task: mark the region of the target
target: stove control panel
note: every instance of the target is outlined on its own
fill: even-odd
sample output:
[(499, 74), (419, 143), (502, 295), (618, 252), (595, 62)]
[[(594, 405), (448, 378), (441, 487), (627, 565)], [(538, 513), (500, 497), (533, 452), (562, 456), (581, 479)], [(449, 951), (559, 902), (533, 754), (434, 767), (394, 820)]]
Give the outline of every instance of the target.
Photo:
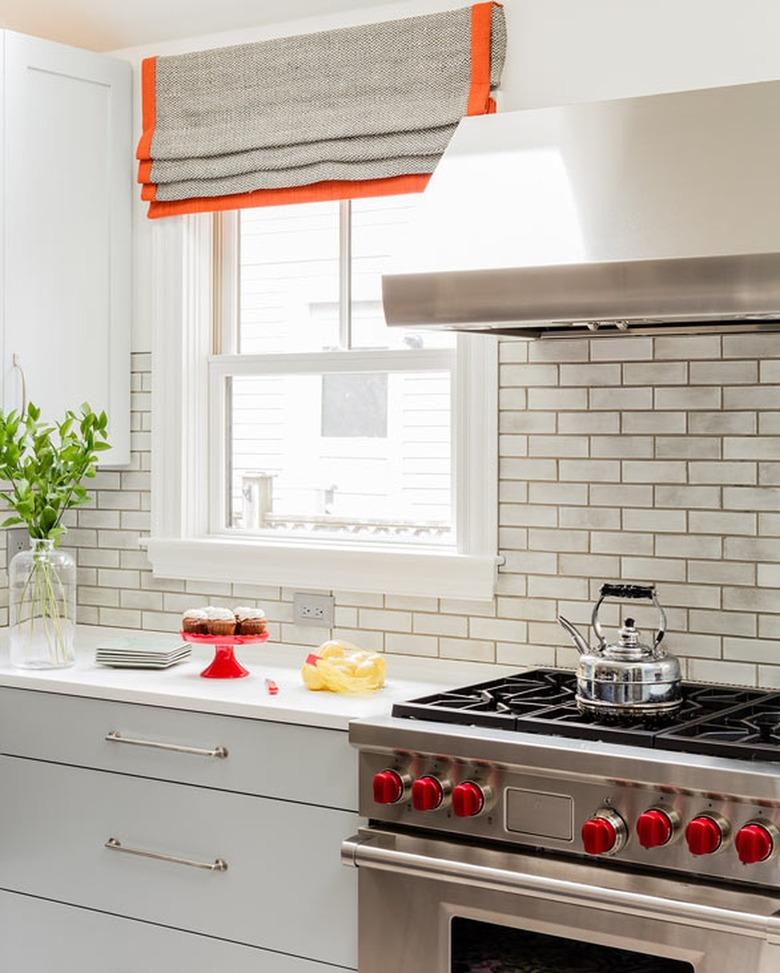
[(643, 784), (536, 771), (421, 753), (376, 753), (361, 751), (360, 812), (371, 819), (468, 838), (506, 842), (573, 855), (615, 859), (629, 863), (777, 886), (780, 882), (780, 799), (774, 804)]

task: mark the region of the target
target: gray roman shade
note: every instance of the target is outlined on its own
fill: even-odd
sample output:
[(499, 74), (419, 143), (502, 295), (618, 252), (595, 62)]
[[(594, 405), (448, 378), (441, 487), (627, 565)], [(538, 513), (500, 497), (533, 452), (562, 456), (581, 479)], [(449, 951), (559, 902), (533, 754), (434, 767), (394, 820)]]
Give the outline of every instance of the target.
[(295, 202), (418, 191), (422, 190), (462, 116), (493, 112), (492, 90), (499, 85), (507, 43), (502, 6), (490, 2), (445, 12), (201, 52), (145, 59), (142, 70), (143, 132), (137, 151), (143, 199), (150, 201), (150, 217)]

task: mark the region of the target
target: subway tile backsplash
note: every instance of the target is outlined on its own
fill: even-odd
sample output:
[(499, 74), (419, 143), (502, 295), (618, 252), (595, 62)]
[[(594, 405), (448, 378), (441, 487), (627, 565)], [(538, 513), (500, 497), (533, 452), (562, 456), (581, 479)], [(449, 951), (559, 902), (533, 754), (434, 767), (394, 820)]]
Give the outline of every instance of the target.
[[(577, 657), (555, 619), (559, 612), (586, 626), (600, 582), (609, 579), (656, 582), (670, 618), (669, 647), (682, 657), (689, 678), (780, 687), (780, 333), (501, 341), (499, 540), (504, 562), (499, 572), (497, 597), (491, 603), (336, 592), (336, 633), (373, 649), (429, 657), (501, 662), (510, 665), (574, 665)], [(153, 578), (140, 542), (150, 529), (150, 355), (133, 355), (133, 469), (99, 473), (93, 505), (74, 514), (69, 540), (78, 559), (80, 616), (83, 623), (176, 631), (180, 613), (194, 602), (257, 603), (267, 611), (273, 638), (305, 646), (330, 636), (327, 630), (296, 627), (292, 621), (292, 591), (278, 587), (169, 581)], [(637, 607), (640, 624), (652, 624), (652, 611)], [(608, 622), (617, 622), (617, 607), (607, 610)]]

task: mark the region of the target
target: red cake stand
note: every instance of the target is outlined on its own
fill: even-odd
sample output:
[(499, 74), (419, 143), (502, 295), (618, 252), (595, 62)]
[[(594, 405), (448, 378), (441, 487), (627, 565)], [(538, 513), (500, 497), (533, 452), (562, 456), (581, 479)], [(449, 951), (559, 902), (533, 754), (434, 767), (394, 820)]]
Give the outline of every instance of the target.
[(242, 678), (250, 675), (249, 671), (239, 663), (234, 654), (234, 646), (248, 644), (266, 642), (270, 634), (266, 631), (258, 635), (233, 635), (223, 636), (205, 635), (181, 632), (182, 639), (189, 643), (211, 645), (215, 647), (215, 655), (208, 667), (202, 671), (200, 675), (205, 678), (219, 679)]

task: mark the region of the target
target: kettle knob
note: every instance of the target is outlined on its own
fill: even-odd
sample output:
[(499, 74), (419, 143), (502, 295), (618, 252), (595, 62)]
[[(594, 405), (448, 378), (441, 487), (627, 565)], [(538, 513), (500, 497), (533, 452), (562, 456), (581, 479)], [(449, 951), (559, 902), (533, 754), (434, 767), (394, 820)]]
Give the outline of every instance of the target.
[(629, 617), (624, 620), (623, 625), (619, 632), (620, 646), (624, 648), (633, 648), (639, 646), (639, 634), (636, 628), (634, 619)]

